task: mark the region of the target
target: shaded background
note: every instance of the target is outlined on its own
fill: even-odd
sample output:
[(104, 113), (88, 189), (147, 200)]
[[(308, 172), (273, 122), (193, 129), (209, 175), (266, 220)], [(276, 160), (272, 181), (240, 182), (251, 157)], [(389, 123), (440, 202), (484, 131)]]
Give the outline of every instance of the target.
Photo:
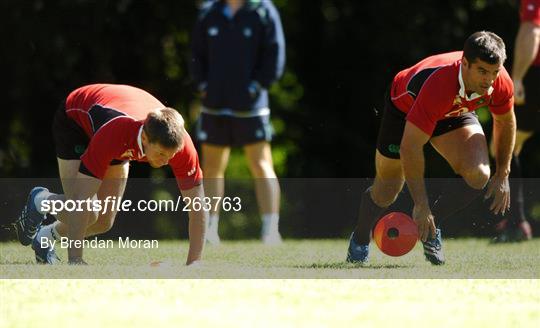
[[(272, 119), (276, 132), (273, 148), (276, 170), (282, 178), (364, 178), (374, 176), (374, 148), (384, 92), (395, 73), (429, 55), (461, 49), (466, 36), (477, 30), (492, 30), (506, 41), (509, 58), (505, 66), (510, 70), (514, 41), (518, 26), (518, 2), (509, 0), (436, 1), (274, 0), (280, 12), (287, 40), (287, 65), (285, 75), (271, 90)], [(194, 127), (197, 115), (197, 103), (187, 70), (191, 29), (197, 14), (196, 2), (185, 0), (140, 1), (132, 0), (109, 1), (69, 0), (46, 1), (36, 0), (5, 0), (0, 3), (1, 64), (5, 83), (0, 123), (0, 176), (4, 178), (54, 178), (57, 172), (53, 141), (50, 128), (54, 111), (70, 91), (82, 85), (94, 83), (126, 83), (145, 89), (169, 106), (177, 108), (184, 116), (190, 129)], [(311, 210), (301, 215), (284, 207), (282, 225), (286, 237), (320, 237), (343, 236), (352, 228), (357, 204), (352, 196), (344, 211), (335, 208), (333, 201), (344, 201), (339, 192), (331, 189), (302, 199), (294, 198), (294, 206)], [(170, 215), (161, 220), (121, 220), (109, 234), (151, 235), (166, 238), (185, 235), (185, 226), (178, 228), (177, 217)], [(255, 208), (238, 218), (225, 215), (220, 229), (224, 238), (255, 238), (260, 224)], [(493, 218), (477, 203), (468, 215), (472, 220), (457, 220), (451, 231), (461, 234), (490, 234)], [(524, 176), (538, 178), (540, 165), (539, 138), (537, 134), (526, 146), (522, 154)], [(240, 181), (250, 176), (241, 154), (236, 150), (231, 158), (226, 177)], [(149, 166), (132, 162), (130, 177), (161, 179), (172, 176), (168, 169), (151, 170)], [(430, 162), (427, 177), (445, 177), (451, 173), (447, 164), (427, 146), (426, 153)], [(538, 192), (527, 193), (527, 212), (537, 223), (540, 218), (540, 204)], [(0, 202), (2, 212), (17, 212), (24, 201), (24, 192), (18, 202)], [(148, 195), (155, 196), (165, 187), (148, 183)], [(488, 113), (480, 112), (488, 136), (491, 122)], [(291, 195), (285, 187), (284, 204)], [(254, 201), (255, 197), (246, 192), (247, 201)], [(1, 222), (8, 220), (8, 215), (2, 215)]]

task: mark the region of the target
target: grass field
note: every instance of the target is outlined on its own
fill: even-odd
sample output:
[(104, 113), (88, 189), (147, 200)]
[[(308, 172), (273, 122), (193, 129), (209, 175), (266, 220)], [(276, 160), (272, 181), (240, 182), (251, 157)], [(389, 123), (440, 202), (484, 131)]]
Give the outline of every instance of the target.
[[(379, 327), (433, 326), (438, 327), (533, 327), (540, 323), (540, 298), (539, 287), (540, 240), (520, 244), (488, 245), (485, 239), (444, 240), (448, 264), (437, 268), (424, 261), (419, 246), (406, 256), (395, 258), (385, 256), (372, 247), (371, 264), (365, 267), (357, 267), (344, 263), (346, 240), (320, 240), (288, 241), (280, 247), (263, 247), (258, 241), (230, 242), (218, 247), (207, 247), (204, 264), (190, 269), (182, 265), (188, 248), (186, 242), (160, 242), (158, 249), (142, 250), (114, 249), (86, 250), (86, 258), (92, 265), (85, 267), (58, 266), (52, 267), (34, 265), (30, 249), (13, 243), (0, 243), (0, 327), (29, 327), (45, 324), (88, 326), (144, 326), (166, 324), (173, 326), (312, 326), (375, 325)], [(211, 279), (92, 279), (109, 277), (124, 278), (215, 278)], [(153, 260), (170, 261), (171, 265), (157, 268), (148, 265)], [(457, 279), (403, 279), (399, 278), (461, 278)], [(221, 278), (273, 278), (269, 279), (225, 279)], [(87, 279), (54, 279), (50, 278), (91, 278)], [(59, 255), (65, 259), (65, 249)], [(338, 279), (334, 278), (367, 278), (363, 279)], [(19, 279), (15, 278), (47, 278), (43, 279)]]
[[(112, 249), (93, 249), (85, 250), (85, 259), (92, 265), (85, 267), (74, 267), (66, 265), (51, 267), (34, 265), (33, 250), (28, 247), (23, 247), (16, 243), (0, 243), (0, 265), (2, 278), (161, 278), (169, 277), (174, 278), (536, 278), (540, 277), (540, 238), (530, 242), (501, 245), (489, 245), (486, 239), (445, 239), (443, 245), (447, 259), (446, 266), (435, 267), (424, 260), (420, 243), (407, 255), (397, 258), (384, 255), (375, 246), (371, 245), (370, 265), (360, 268), (345, 262), (347, 240), (290, 240), (277, 247), (266, 247), (258, 241), (226, 242), (218, 247), (205, 247), (205, 262), (200, 267), (188, 268), (183, 265), (188, 249), (187, 242), (169, 241), (161, 241), (157, 249), (119, 249), (117, 244)], [(156, 268), (148, 266), (151, 261), (167, 261), (169, 266)], [(57, 252), (61, 258), (66, 259), (67, 253), (65, 249), (61, 249)]]

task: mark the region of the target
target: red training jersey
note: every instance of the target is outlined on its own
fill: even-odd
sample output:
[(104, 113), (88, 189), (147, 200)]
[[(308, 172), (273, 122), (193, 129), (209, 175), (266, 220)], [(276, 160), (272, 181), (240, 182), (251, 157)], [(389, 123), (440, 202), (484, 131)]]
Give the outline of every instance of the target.
[(468, 98), (465, 93), (465, 88), (461, 76), (461, 59), (463, 55), (462, 51), (436, 55), (426, 58), (413, 66), (398, 73), (394, 78), (391, 89), (391, 98), (394, 104), (398, 109), (407, 114), (406, 119), (428, 134), (432, 134), (438, 121), (446, 118), (455, 117), (488, 105), (491, 112), (495, 114), (503, 114), (511, 110), (513, 106), (513, 83), (503, 66), (493, 85), (486, 94), (482, 96), (475, 94)]
[[(531, 22), (536, 25), (540, 26), (540, 0), (522, 0), (520, 7), (520, 22)], [(540, 48), (535, 59), (532, 64), (532, 66), (540, 66)]]
[[(86, 150), (81, 157), (82, 165), (95, 177), (102, 180), (109, 165), (112, 160), (134, 160), (143, 162), (147, 161), (142, 145), (141, 136), (143, 125), (148, 113), (165, 107), (162, 103), (146, 91), (126, 85), (100, 84), (94, 84), (81, 87), (70, 93), (66, 100), (66, 114), (80, 126), (88, 136), (90, 140)], [(180, 189), (185, 190), (199, 184), (202, 179), (202, 171), (199, 164), (198, 156), (190, 136), (186, 132), (183, 147), (169, 162)]]

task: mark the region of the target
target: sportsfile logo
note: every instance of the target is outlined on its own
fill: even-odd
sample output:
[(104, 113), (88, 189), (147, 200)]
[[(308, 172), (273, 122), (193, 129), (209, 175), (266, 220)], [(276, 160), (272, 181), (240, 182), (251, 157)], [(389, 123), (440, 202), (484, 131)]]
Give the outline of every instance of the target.
[(149, 200), (140, 200), (135, 203), (131, 200), (120, 197), (112, 196), (107, 196), (104, 200), (98, 199), (70, 200), (45, 200), (41, 202), (40, 211), (55, 215), (63, 211), (72, 212), (80, 212), (89, 211), (104, 214), (108, 212), (132, 212), (137, 211), (141, 212), (180, 211), (190, 212), (191, 211), (213, 211), (222, 210), (227, 212), (232, 211), (238, 212), (242, 210), (242, 201), (240, 197), (186, 197), (178, 196), (176, 200), (171, 199)]

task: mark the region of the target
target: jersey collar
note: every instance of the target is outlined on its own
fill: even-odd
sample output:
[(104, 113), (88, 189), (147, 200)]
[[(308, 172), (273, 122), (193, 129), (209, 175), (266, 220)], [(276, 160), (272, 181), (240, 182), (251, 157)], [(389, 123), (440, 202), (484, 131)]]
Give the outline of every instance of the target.
[(140, 152), (140, 156), (141, 158), (145, 156), (144, 150), (142, 144), (142, 134), (144, 125), (140, 125), (142, 126), (140, 127), (137, 139), (137, 143), (139, 147)]
[[(469, 101), (482, 97), (483, 96), (476, 93), (477, 92), (472, 93), (470, 97), (468, 96), (467, 95), (465, 91), (465, 87), (462, 75), (462, 63), (460, 63), (459, 71), (458, 75), (458, 79), (460, 87), (459, 92), (459, 96)], [(491, 95), (494, 89), (492, 86), (488, 89), (487, 94)]]

